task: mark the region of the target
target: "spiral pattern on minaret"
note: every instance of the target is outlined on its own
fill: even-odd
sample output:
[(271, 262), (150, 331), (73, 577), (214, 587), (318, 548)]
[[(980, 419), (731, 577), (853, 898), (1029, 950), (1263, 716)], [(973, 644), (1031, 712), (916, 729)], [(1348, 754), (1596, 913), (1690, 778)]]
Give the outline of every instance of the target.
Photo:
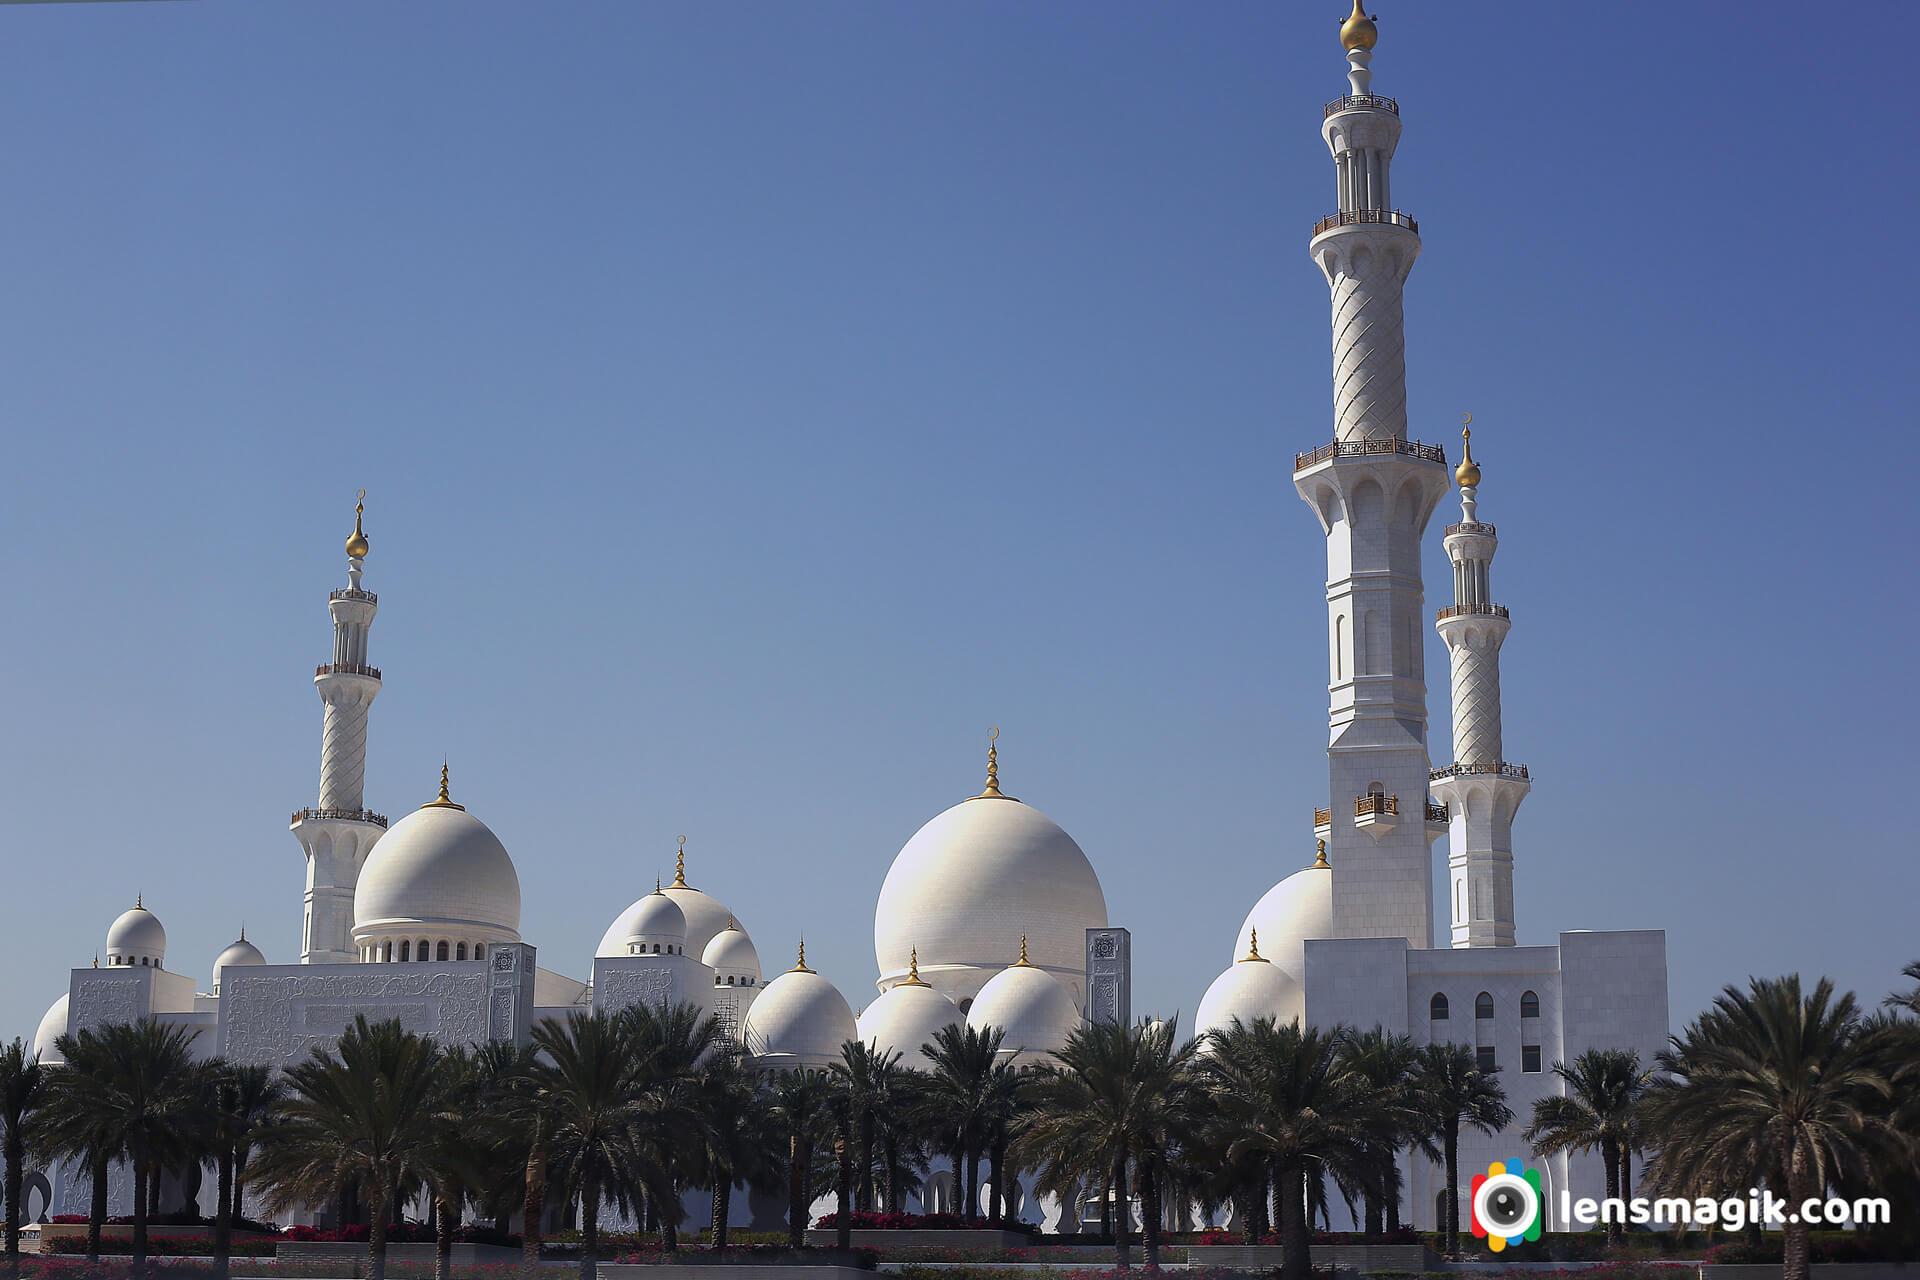
[(1490, 632), (1470, 634), (1452, 650), (1453, 761), (1465, 764), (1494, 764), (1503, 760), (1498, 642)]
[(344, 699), (336, 695), (327, 698), (324, 709), (322, 756), (318, 805), (325, 810), (358, 810), (363, 808), (366, 744), (368, 719), (366, 704), (349, 693)]
[(1336, 265), (1330, 273), (1333, 318), (1332, 339), (1336, 438), (1343, 442), (1406, 439), (1407, 430), (1406, 381), (1402, 287), (1406, 270), (1391, 260), (1384, 261), (1363, 246), (1352, 251), (1355, 262)]

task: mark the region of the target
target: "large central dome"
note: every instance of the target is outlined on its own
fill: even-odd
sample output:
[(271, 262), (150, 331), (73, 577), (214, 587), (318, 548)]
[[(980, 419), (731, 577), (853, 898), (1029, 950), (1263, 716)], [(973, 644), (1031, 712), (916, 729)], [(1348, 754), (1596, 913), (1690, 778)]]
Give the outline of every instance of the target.
[(380, 942), (383, 959), (388, 935), (407, 940), (414, 936), (486, 944), (517, 941), (521, 902), (519, 879), (506, 848), (485, 824), (447, 799), (444, 776), (441, 797), (395, 823), (375, 846), (360, 874), (356, 889), (354, 938), (368, 948)]
[(955, 1002), (970, 1000), (989, 979), (1015, 961), (1025, 937), (1031, 962), (1054, 976), (1079, 1004), (1085, 975), (1085, 931), (1109, 923), (1103, 891), (1089, 859), (1069, 834), (1044, 813), (998, 792), (997, 780), (991, 778), (986, 793), (952, 807), (926, 823), (898, 853), (881, 888), (875, 918), (875, 944), (882, 991), (905, 978), (916, 947), (920, 977)]

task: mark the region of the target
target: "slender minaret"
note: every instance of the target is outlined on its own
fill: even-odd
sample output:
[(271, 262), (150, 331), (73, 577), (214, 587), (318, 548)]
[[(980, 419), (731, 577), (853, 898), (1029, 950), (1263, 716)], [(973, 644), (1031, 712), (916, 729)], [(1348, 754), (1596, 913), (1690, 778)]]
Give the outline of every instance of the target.
[(1372, 94), (1370, 65), (1378, 31), (1357, 3), (1341, 29), (1352, 92), (1326, 105), (1322, 133), (1337, 166), (1338, 210), (1315, 226), (1309, 252), (1331, 287), (1335, 439), (1296, 458), (1294, 485), (1319, 518), (1326, 536), (1329, 644), (1330, 806), (1315, 817), (1329, 846), (1336, 927), (1341, 937), (1404, 937), (1417, 949), (1432, 946), (1433, 912), (1430, 842), (1443, 828), (1429, 817), (1421, 536), (1448, 483), (1443, 449), (1408, 441), (1401, 289), (1421, 249), (1415, 221), (1389, 204), (1389, 171), (1401, 129), (1397, 102)]
[(1445, 530), (1445, 547), (1453, 567), (1454, 603), (1441, 609), (1435, 626), (1449, 647), (1452, 668), (1453, 764), (1433, 772), (1432, 792), (1447, 808), (1450, 821), (1449, 889), (1453, 947), (1511, 946), (1515, 944), (1511, 823), (1531, 787), (1527, 769), (1503, 759), (1499, 655), (1510, 626), (1507, 608), (1492, 602), (1489, 566), (1497, 548), (1495, 527), (1477, 519), (1477, 491), (1482, 474), (1471, 453), (1470, 429), (1463, 427), (1463, 459), (1455, 473), (1460, 486), (1462, 519)]
[(370, 706), (381, 687), (381, 672), (368, 664), (368, 633), (377, 610), (377, 595), (360, 587), (369, 543), (362, 529), (364, 489), (356, 506), (355, 529), (346, 544), (349, 586), (331, 592), (329, 606), (334, 626), (333, 660), (318, 667), (314, 681), (324, 706), (322, 755), (318, 804), (292, 814), (291, 827), (307, 858), (301, 963), (346, 963), (359, 958), (351, 945), (355, 886), (359, 869), (387, 826), (386, 817), (365, 810), (363, 797), (367, 723)]

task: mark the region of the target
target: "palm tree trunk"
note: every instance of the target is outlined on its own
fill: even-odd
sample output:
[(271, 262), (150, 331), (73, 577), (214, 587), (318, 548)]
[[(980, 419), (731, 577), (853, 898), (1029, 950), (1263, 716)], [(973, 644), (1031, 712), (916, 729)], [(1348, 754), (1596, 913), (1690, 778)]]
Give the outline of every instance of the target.
[(90, 1264), (98, 1264), (100, 1255), (101, 1230), (108, 1211), (108, 1187), (107, 1182), (110, 1164), (108, 1154), (103, 1150), (94, 1153), (92, 1163), (92, 1178), (87, 1246), (87, 1259)]
[(1281, 1280), (1309, 1280), (1311, 1273), (1310, 1239), (1306, 1200), (1306, 1169), (1301, 1163), (1289, 1161), (1281, 1163), (1276, 1173), (1279, 1224), (1282, 1249)]
[(1376, 1184), (1367, 1186), (1363, 1192), (1364, 1207), (1363, 1232), (1369, 1238), (1381, 1236), (1383, 1205), (1382, 1200)]
[(1783, 1262), (1783, 1280), (1808, 1280), (1810, 1273), (1810, 1225), (1797, 1209), (1803, 1202), (1812, 1197), (1817, 1187), (1803, 1142), (1796, 1142), (1789, 1160), (1787, 1179), (1789, 1208), (1784, 1229)]
[(1130, 1269), (1130, 1227), (1127, 1190), (1127, 1154), (1124, 1146), (1115, 1159), (1112, 1179), (1113, 1191), (1111, 1198), (1114, 1218), (1114, 1240), (1116, 1267), (1122, 1271)]
[(226, 1280), (230, 1270), (232, 1217), (231, 1210), (231, 1193), (233, 1178), (233, 1147), (223, 1140), (219, 1144), (217, 1155), (218, 1176), (217, 1201), (213, 1235), (214, 1269), (217, 1280)]
[(450, 1280), (451, 1256), (455, 1226), (455, 1209), (451, 1197), (443, 1190), (434, 1195), (433, 1205), (435, 1218), (435, 1280)]
[(838, 1174), (836, 1200), (836, 1247), (844, 1252), (851, 1249), (851, 1224), (853, 1200), (853, 1145), (843, 1136), (836, 1145), (837, 1169)]
[(1623, 1140), (1619, 1145), (1620, 1149), (1620, 1187), (1622, 1196), (1629, 1198), (1633, 1195), (1632, 1166), (1632, 1147)]
[(1160, 1225), (1160, 1204), (1158, 1183), (1151, 1162), (1143, 1162), (1140, 1178), (1142, 1204), (1143, 1256), (1145, 1270), (1156, 1273), (1159, 1269)]
[(969, 1221), (979, 1220), (979, 1174), (980, 1152), (978, 1145), (969, 1143), (966, 1152), (966, 1194), (964, 1212)]
[(810, 1154), (803, 1136), (797, 1131), (790, 1136), (788, 1180), (788, 1243), (790, 1249), (797, 1251), (804, 1245), (806, 1203), (805, 1188), (809, 1174)]
[(387, 1183), (383, 1178), (379, 1183), (379, 1189), (370, 1224), (368, 1244), (368, 1280), (385, 1280), (387, 1243), (393, 1196)]
[(249, 1154), (249, 1145), (239, 1145), (234, 1150), (233, 1181), (230, 1193), (230, 1216), (233, 1221), (240, 1222), (245, 1220), (244, 1205), (244, 1183), (245, 1169)]
[(992, 1163), (989, 1184), (990, 1197), (989, 1208), (989, 1223), (996, 1225), (1002, 1225), (1006, 1216), (1006, 1198), (1007, 1176), (1005, 1167), (1008, 1157), (1008, 1140), (1002, 1131), (997, 1134), (991, 1152)]
[(889, 1131), (883, 1138), (883, 1156), (885, 1163), (885, 1181), (884, 1194), (887, 1213), (897, 1213), (901, 1211), (901, 1181), (900, 1156), (897, 1137)]
[(1459, 1121), (1457, 1116), (1446, 1120), (1443, 1142), (1446, 1188), (1445, 1218), (1442, 1225), (1445, 1251), (1449, 1254), (1457, 1253), (1459, 1248), (1459, 1194), (1458, 1149)]
[(580, 1280), (594, 1280), (597, 1268), (599, 1208), (601, 1198), (598, 1178), (589, 1173), (582, 1181), (581, 1196), (581, 1215), (582, 1251), (578, 1269)]
[(872, 1109), (868, 1107), (863, 1113), (860, 1120), (859, 1179), (856, 1189), (855, 1207), (861, 1212), (871, 1212), (873, 1205), (873, 1179), (872, 1174), (876, 1144), (875, 1119)]
[(678, 1252), (679, 1179), (669, 1166), (667, 1173), (667, 1180), (671, 1195), (667, 1198), (662, 1198), (659, 1204), (662, 1250), (669, 1260)]
[(1253, 1196), (1244, 1188), (1233, 1193), (1234, 1210), (1241, 1227), (1243, 1243), (1251, 1247), (1259, 1244), (1258, 1226), (1253, 1209)]
[(538, 1280), (540, 1270), (541, 1220), (543, 1216), (547, 1176), (547, 1154), (543, 1146), (535, 1144), (529, 1155), (526, 1170), (523, 1206), (522, 1257), (522, 1280)]
[(1606, 1245), (1609, 1250), (1617, 1249), (1622, 1243), (1624, 1225), (1617, 1214), (1604, 1211), (1618, 1207), (1621, 1198), (1619, 1144), (1615, 1138), (1603, 1134), (1601, 1142), (1601, 1154), (1605, 1170), (1606, 1199), (1611, 1203), (1603, 1207)]
[(1384, 1229), (1390, 1235), (1398, 1233), (1401, 1229), (1400, 1212), (1400, 1189), (1396, 1150), (1393, 1163), (1384, 1171), (1382, 1183), (1382, 1196), (1384, 1208)]
[(135, 1146), (133, 1154), (133, 1168), (134, 1180), (133, 1199), (134, 1203), (132, 1243), (131, 1274), (135, 1277), (144, 1276), (148, 1238), (148, 1185), (150, 1174), (147, 1158), (140, 1146)]
[(730, 1178), (724, 1176), (716, 1178), (712, 1202), (711, 1233), (712, 1248), (717, 1255), (724, 1256), (727, 1250), (727, 1241), (731, 1186)]

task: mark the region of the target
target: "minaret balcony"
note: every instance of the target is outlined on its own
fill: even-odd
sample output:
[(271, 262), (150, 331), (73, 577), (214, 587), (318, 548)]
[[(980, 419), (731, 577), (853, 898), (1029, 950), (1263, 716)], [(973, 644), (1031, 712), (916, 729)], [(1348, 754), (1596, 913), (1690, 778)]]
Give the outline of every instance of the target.
[(310, 807), (294, 811), (291, 816), (290, 827), (296, 827), (305, 821), (346, 821), (369, 824), (385, 829), (388, 825), (388, 819), (386, 815), (362, 809), (315, 808)]
[(1332, 819), (1332, 813), (1331, 808), (1315, 808), (1313, 812), (1313, 823), (1316, 835), (1324, 838), (1331, 835)]
[(1397, 116), (1399, 112), (1397, 101), (1390, 97), (1368, 94), (1346, 95), (1326, 104), (1323, 119), (1329, 118), (1345, 110), (1362, 109), (1372, 109), (1386, 111)]
[(1502, 761), (1478, 761), (1474, 762), (1457, 762), (1442, 768), (1430, 771), (1430, 782), (1457, 777), (1484, 776), (1496, 776), (1530, 783), (1530, 775), (1526, 766)]
[(1437, 614), (1437, 621), (1443, 621), (1450, 618), (1465, 616), (1490, 616), (1506, 619), (1510, 616), (1506, 606), (1496, 604), (1478, 603), (1461, 604), (1457, 603), (1441, 608)]
[(1355, 827), (1366, 831), (1376, 839), (1383, 837), (1399, 825), (1399, 809), (1397, 795), (1384, 795), (1377, 792), (1355, 797)]
[(1425, 805), (1426, 820), (1429, 825), (1438, 825), (1443, 828), (1449, 825), (1449, 811), (1446, 805), (1428, 800)]
[(336, 589), (330, 592), (330, 600), (338, 601), (343, 600), (358, 601), (377, 605), (377, 594), (372, 592), (354, 588)]
[(1462, 521), (1445, 526), (1445, 536), (1460, 535), (1473, 535), (1496, 536), (1496, 528), (1494, 524), (1475, 521)]
[(1418, 222), (1408, 213), (1395, 209), (1354, 209), (1339, 211), (1322, 219), (1315, 224), (1313, 235), (1317, 236), (1339, 227), (1359, 225), (1381, 225), (1398, 226), (1417, 234), (1419, 229)]
[(1343, 457), (1388, 454), (1406, 455), (1420, 460), (1445, 464), (1445, 453), (1443, 447), (1402, 439), (1369, 439), (1350, 441), (1334, 440), (1306, 453), (1297, 453), (1295, 457), (1295, 472), (1300, 471), (1328, 460)]
[(316, 670), (316, 678), (341, 674), (361, 676), (377, 680), (381, 679), (381, 670), (364, 664), (350, 663), (319, 664)]

